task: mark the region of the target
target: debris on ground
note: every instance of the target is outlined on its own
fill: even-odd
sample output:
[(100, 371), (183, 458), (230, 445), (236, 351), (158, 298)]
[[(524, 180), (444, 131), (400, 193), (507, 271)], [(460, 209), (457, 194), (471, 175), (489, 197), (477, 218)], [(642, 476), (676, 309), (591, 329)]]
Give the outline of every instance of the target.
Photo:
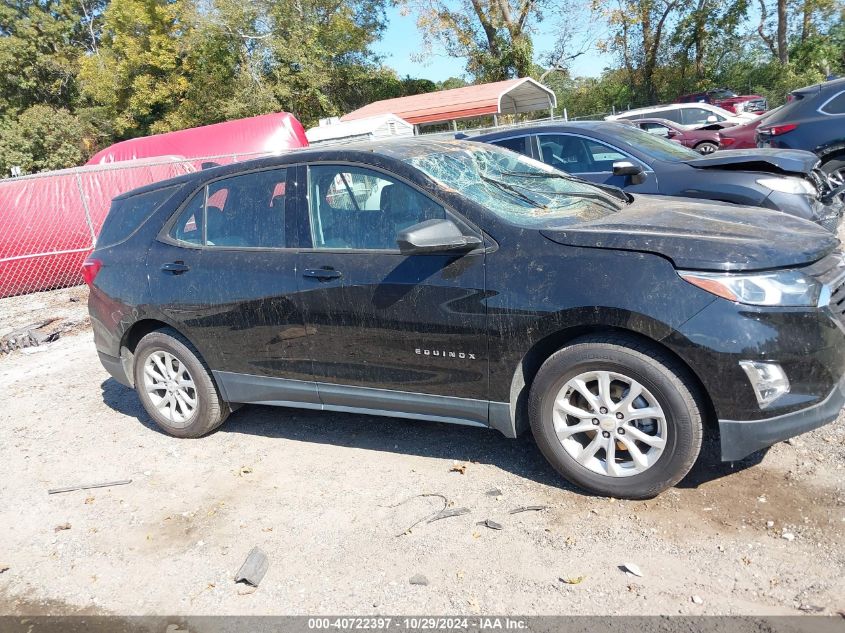
[(397, 537), (409, 534), (416, 526), (424, 522), (429, 522), (439, 515), (448, 508), (450, 502), (448, 500), (445, 496), (439, 493), (421, 493), (423, 494), (414, 495), (403, 500), (395, 504), (383, 507), (391, 508), (396, 508), (408, 502), (417, 498), (428, 498), (432, 497), (441, 499), (443, 503), (443, 507), (439, 510), (433, 513), (420, 518), (403, 531), (394, 535)]
[(416, 574), (409, 579), (409, 583), (413, 585), (427, 586), (429, 583), (427, 577), (421, 574)]
[(691, 600), (694, 604), (698, 605), (702, 605), (703, 604), (703, 600), (700, 596), (696, 595), (692, 595), (694, 596), (691, 596)]
[(61, 524), (54, 527), (54, 532), (58, 532), (71, 529), (71, 524), (68, 522)]
[(460, 463), (455, 462), (451, 467), (449, 472), (457, 472), (461, 474), (465, 474), (468, 466), (464, 463)]
[(478, 522), (477, 525), (482, 525), (494, 530), (502, 530), (503, 526), (496, 522), (491, 519), (487, 519), (484, 521)]
[(485, 493), (487, 496), (496, 497), (500, 497), (504, 494), (503, 493), (500, 489), (496, 488), (489, 490)]
[(509, 511), (509, 514), (515, 514), (523, 512), (532, 511), (541, 511), (546, 509), (550, 506), (544, 505), (534, 505), (528, 506), (519, 507)]
[(238, 590), (238, 595), (248, 595), (254, 593), (257, 589), (255, 586), (249, 585)]
[(621, 567), (622, 570), (633, 575), (637, 577), (643, 577), (643, 573), (637, 565), (633, 563), (624, 563)]
[(576, 576), (578, 577), (564, 578), (559, 578), (560, 582), (570, 585), (575, 585), (579, 584), (585, 580), (586, 576)]
[(11, 568), (7, 565), (4, 565), (0, 564), (0, 574), (4, 573), (10, 569)]
[[(824, 607), (814, 605), (806, 604), (801, 604), (798, 608), (798, 610), (808, 613), (819, 613), (824, 611)], [(845, 615), (842, 616), (845, 617)]]
[(426, 523), (431, 523), (435, 521), (443, 519), (448, 518), (465, 515), (470, 513), (470, 509), (463, 507), (457, 508), (448, 508), (443, 510), (432, 517)]
[(267, 571), (269, 566), (269, 561), (265, 553), (256, 546), (252, 549), (244, 562), (235, 577), (235, 582), (244, 582), (256, 588), (263, 578)]
[(246, 466), (242, 466), (237, 472), (238, 477), (243, 477), (252, 473), (253, 469), (250, 467)]
[(87, 484), (81, 484), (73, 486), (51, 489), (48, 490), (48, 494), (55, 494), (73, 491), (117, 486), (122, 485), (126, 485), (132, 483), (131, 479), (123, 480), (99, 483)]
[(783, 532), (781, 536), (781, 538), (790, 542), (794, 541), (795, 537), (794, 533), (788, 532)]
[(61, 317), (55, 317), (46, 320), (30, 323), (22, 327), (18, 327), (5, 333), (0, 333), (0, 354), (5, 354), (17, 350), (41, 351), (39, 347), (56, 341), (65, 333), (87, 327), (90, 322), (88, 318), (80, 320), (68, 319)]

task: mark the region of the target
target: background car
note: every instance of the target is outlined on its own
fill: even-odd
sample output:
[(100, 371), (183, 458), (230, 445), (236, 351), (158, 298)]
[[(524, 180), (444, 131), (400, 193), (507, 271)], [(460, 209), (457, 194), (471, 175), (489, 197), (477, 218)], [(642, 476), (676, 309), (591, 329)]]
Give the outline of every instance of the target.
[(845, 79), (838, 79), (795, 90), (790, 95), (789, 101), (756, 129), (757, 146), (784, 149), (801, 149), (814, 152), (821, 159), (821, 168), (837, 184), (845, 184)]
[(737, 115), (719, 107), (704, 103), (685, 104), (670, 104), (634, 109), (614, 115), (607, 116), (604, 120), (611, 121), (623, 119), (658, 118), (667, 119), (683, 125), (699, 127), (714, 124), (721, 124), (725, 127), (731, 125), (742, 124), (754, 119), (757, 115), (746, 113)]
[(720, 134), (719, 130), (703, 129), (690, 129), (665, 119), (651, 118), (633, 120), (632, 124), (641, 129), (656, 136), (669, 139), (703, 154), (709, 154), (720, 148)]
[(720, 149), (751, 149), (757, 147), (756, 136), (756, 130), (760, 125), (778, 112), (779, 108), (775, 108), (763, 114), (754, 120), (740, 125), (731, 126), (720, 130)]
[(512, 438), (530, 428), (541, 451), (558, 472), (578, 485), (606, 496), (648, 498), (679, 481), (697, 460), (708, 423), (718, 424), (724, 460), (730, 461), (834, 419), (845, 398), (838, 382), (845, 371), (845, 340), (836, 324), (843, 318), (834, 300), (845, 288), (837, 239), (809, 222), (769, 211), (672, 198), (637, 196), (592, 185), (510, 151), (478, 143), (413, 139), (299, 151), (207, 170), (117, 197), (86, 269), (95, 344), (104, 367), (120, 382), (135, 389), (148, 415), (169, 435), (199, 438), (223, 424), (235, 402), (402, 417), (493, 428)]
[(770, 150), (750, 150), (730, 152), (718, 152), (703, 156), (694, 151), (625, 124), (610, 122), (586, 121), (513, 128), (472, 137), (473, 140), (496, 144), (533, 157), (563, 171), (596, 183), (612, 185), (633, 192), (702, 198), (775, 209), (817, 222), (832, 231), (837, 228), (843, 211), (841, 196), (826, 201), (831, 189), (821, 173), (815, 170), (818, 160), (814, 154), (807, 152), (781, 152)]
[(714, 89), (685, 95), (676, 99), (676, 103), (706, 103), (720, 107), (735, 114), (746, 112), (758, 114), (765, 112), (768, 108), (767, 100), (759, 95), (738, 95), (734, 92), (726, 89)]

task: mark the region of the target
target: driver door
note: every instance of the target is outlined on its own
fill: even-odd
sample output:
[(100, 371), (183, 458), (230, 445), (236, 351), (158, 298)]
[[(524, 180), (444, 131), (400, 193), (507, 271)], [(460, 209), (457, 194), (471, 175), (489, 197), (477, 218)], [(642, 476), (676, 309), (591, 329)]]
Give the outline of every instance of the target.
[(297, 267), (301, 302), (311, 349), (313, 372), (321, 401), (330, 406), (427, 415), (439, 410), (447, 420), (487, 424), (487, 341), (485, 293), (484, 247), (463, 253), (400, 254), (396, 241), (399, 231), (426, 220), (451, 218), (469, 235), (482, 235), (427, 195), (391, 173), (362, 165), (342, 164), (318, 164), (305, 167), (308, 188), (307, 209), (310, 248), (301, 249)]

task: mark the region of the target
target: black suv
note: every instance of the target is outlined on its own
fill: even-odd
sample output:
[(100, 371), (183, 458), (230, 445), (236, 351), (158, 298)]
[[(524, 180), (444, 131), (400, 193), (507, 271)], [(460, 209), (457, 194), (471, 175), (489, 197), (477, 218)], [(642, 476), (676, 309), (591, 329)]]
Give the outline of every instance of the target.
[(166, 433), (197, 438), (217, 428), (239, 402), (396, 416), (489, 427), (513, 438), (529, 426), (542, 452), (563, 476), (592, 491), (620, 497), (647, 498), (680, 481), (697, 458), (704, 433), (720, 432), (723, 460), (737, 460), (758, 449), (833, 420), (845, 400), (845, 341), (842, 322), (845, 269), (836, 238), (810, 222), (771, 211), (664, 197), (632, 196), (614, 188), (590, 185), (509, 150), (472, 142), (410, 139), (303, 151), (211, 169), (139, 189), (116, 198), (83, 273), (91, 286), (89, 305), (100, 360), (117, 381), (135, 388), (148, 413)]
[(821, 168), (835, 185), (842, 186), (845, 181), (845, 77), (799, 89), (790, 93), (788, 102), (769, 117), (756, 129), (756, 141), (758, 146), (785, 149), (802, 149), (814, 152), (821, 159)]

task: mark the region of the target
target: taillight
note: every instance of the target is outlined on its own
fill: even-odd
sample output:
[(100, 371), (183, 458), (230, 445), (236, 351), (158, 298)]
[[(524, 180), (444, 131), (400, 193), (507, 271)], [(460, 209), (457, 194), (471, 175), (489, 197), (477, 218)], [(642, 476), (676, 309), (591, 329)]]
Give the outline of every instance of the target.
[(773, 136), (778, 136), (784, 134), (793, 130), (799, 126), (796, 124), (785, 124), (783, 125), (768, 126), (759, 129), (759, 133), (764, 135)]
[(727, 147), (735, 143), (736, 139), (735, 138), (725, 137), (721, 137), (720, 140), (720, 147)]
[(82, 275), (86, 284), (90, 287), (92, 286), (94, 281), (102, 266), (102, 261), (94, 258), (89, 258), (84, 261), (81, 270)]

